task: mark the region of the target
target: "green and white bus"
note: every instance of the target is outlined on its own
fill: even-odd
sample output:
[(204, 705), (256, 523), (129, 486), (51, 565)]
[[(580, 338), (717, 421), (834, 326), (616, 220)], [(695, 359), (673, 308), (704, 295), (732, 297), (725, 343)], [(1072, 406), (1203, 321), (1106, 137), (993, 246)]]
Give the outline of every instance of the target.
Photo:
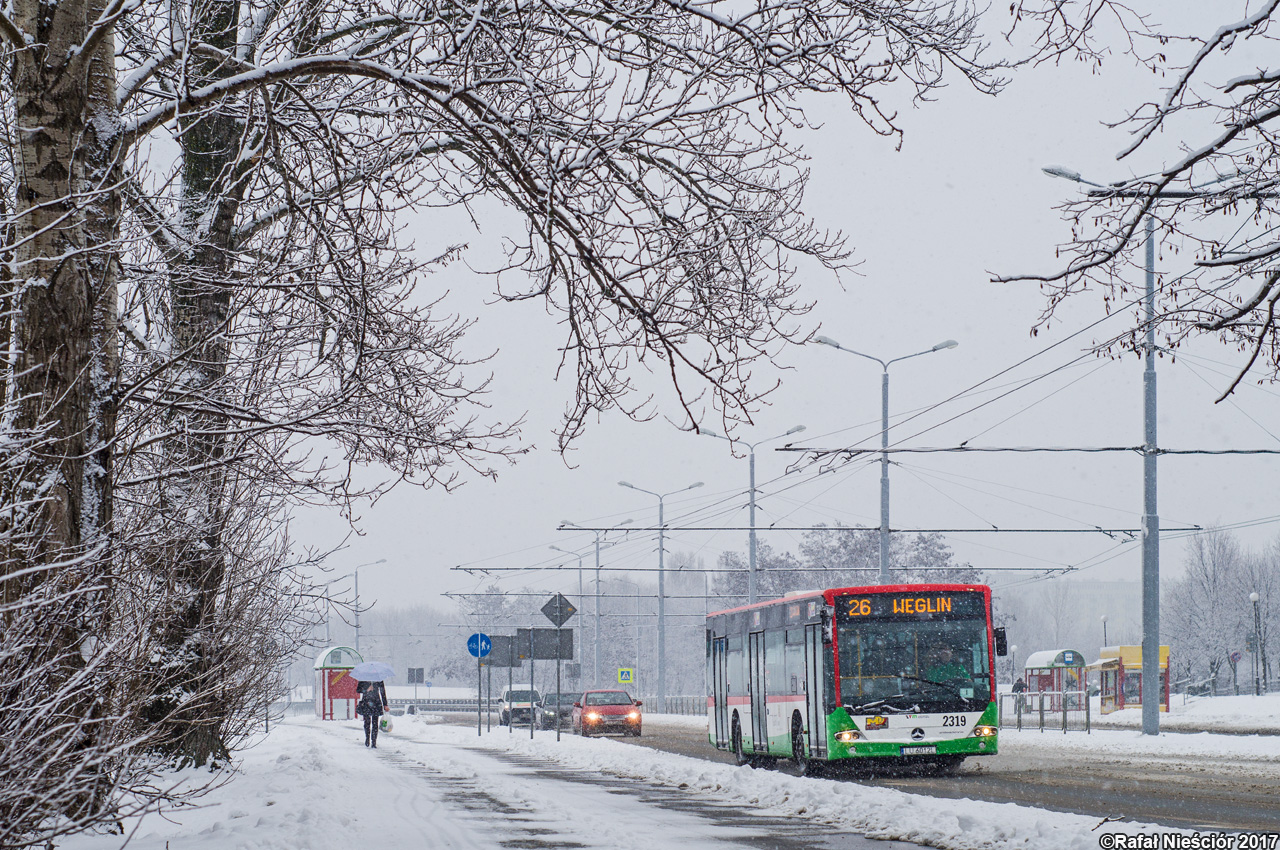
[(707, 615), (707, 661), (709, 740), (716, 748), (733, 752), (739, 764), (765, 765), (778, 758), (792, 758), (805, 774), (817, 772), (823, 765), (869, 759), (923, 765), (942, 773), (956, 770), (966, 757), (995, 755), (998, 745), (993, 655), (1005, 655), (1004, 630), (991, 628), (991, 588), (982, 585), (932, 584), (850, 587), (792, 594), (780, 599)]

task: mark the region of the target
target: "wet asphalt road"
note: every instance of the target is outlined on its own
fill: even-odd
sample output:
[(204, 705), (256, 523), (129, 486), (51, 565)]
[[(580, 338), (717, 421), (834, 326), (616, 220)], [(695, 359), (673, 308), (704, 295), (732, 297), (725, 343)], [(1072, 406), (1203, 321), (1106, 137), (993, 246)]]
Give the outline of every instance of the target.
[[(1185, 828), (1221, 829), (1280, 832), (1280, 766), (1240, 765), (1229, 759), (1200, 759), (1193, 761), (1135, 761), (1103, 753), (1092, 754), (1084, 761), (1056, 751), (1034, 751), (1034, 744), (1014, 747), (1002, 742), (1002, 752), (994, 757), (969, 759), (957, 777), (931, 777), (910, 775), (850, 776), (841, 779), (938, 797), (1010, 802), (1104, 818), (1121, 819)], [(650, 723), (641, 739), (619, 739), (628, 743), (716, 762), (733, 763), (730, 754), (712, 749), (702, 731)], [(793, 770), (785, 761), (775, 769)]]

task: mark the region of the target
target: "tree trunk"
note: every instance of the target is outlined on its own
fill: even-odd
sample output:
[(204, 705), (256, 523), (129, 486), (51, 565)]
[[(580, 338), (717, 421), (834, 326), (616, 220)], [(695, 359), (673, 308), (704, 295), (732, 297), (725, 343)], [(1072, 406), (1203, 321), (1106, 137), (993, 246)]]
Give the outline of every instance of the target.
[[(160, 636), (164, 659), (148, 716), (160, 726), (159, 749), (181, 764), (203, 765), (225, 759), (229, 752), (222, 733), (227, 713), (238, 709), (222, 698), (219, 644), (219, 600), (228, 567), (225, 540), (227, 519), (226, 417), (217, 411), (228, 398), (226, 379), (231, 298), (231, 233), (243, 187), (235, 174), (243, 124), (218, 107), (187, 120), (180, 137), (182, 170), (181, 216), (193, 243), (189, 253), (171, 258), (170, 283), (174, 350), (183, 353), (171, 395), (179, 407), (172, 416), (172, 435), (164, 448), (171, 477), (162, 487), (161, 507), (167, 548), (164, 568), (174, 600)], [(238, 3), (218, 0), (192, 7), (192, 38), (235, 53)], [(190, 77), (192, 88), (232, 73), (211, 59), (192, 62)]]
[[(110, 543), (111, 439), (115, 431), (116, 324), (118, 269), (116, 237), (119, 227), (118, 115), (114, 92), (114, 41), (104, 37), (87, 53), (83, 46), (102, 3), (20, 0), (12, 6), (14, 24), (29, 38), (28, 48), (13, 53), (15, 206), (11, 237), (13, 272), (4, 282), (11, 318), (3, 431), (12, 439), (0, 479), (2, 550), (0, 573), (15, 576), (0, 583), (4, 667), (0, 681), (16, 683), (38, 670), (46, 703), (36, 710), (42, 728), (54, 730), (36, 764), (24, 763), (6, 720), (0, 760), (23, 772), (37, 807), (0, 813), (7, 829), (39, 828), (42, 818), (61, 815), (83, 824), (100, 817), (110, 786), (98, 749), (111, 724), (100, 723), (112, 706), (98, 687), (101, 656), (113, 573)], [(25, 652), (12, 653), (14, 640), (25, 641)]]

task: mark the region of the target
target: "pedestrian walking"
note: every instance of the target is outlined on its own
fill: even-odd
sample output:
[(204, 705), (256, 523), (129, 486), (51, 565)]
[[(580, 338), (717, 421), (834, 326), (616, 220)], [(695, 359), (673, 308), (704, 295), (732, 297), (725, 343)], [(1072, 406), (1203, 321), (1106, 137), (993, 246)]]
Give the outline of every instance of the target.
[(1025, 698), (1024, 694), (1027, 690), (1027, 686), (1023, 678), (1019, 677), (1011, 690), (1016, 694), (1015, 701), (1015, 710), (1019, 715), (1024, 711), (1025, 705)]
[(365, 747), (376, 748), (381, 715), (389, 709), (385, 686), (381, 681), (357, 682), (357, 691), (359, 695), (356, 710), (364, 719), (365, 741)]

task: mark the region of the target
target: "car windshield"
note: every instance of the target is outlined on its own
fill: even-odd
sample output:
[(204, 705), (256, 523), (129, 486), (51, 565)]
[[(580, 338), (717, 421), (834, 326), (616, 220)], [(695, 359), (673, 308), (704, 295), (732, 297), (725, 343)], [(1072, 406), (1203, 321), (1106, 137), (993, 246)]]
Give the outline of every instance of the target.
[(632, 703), (630, 696), (626, 692), (620, 691), (610, 691), (606, 692), (585, 693), (585, 704), (597, 706), (628, 705)]
[(559, 694), (551, 694), (546, 699), (546, 704), (551, 705), (566, 706), (570, 706), (581, 700), (582, 693), (561, 693)]
[(541, 699), (537, 691), (523, 690), (514, 690), (507, 692), (506, 701), (513, 702), (536, 702)]

